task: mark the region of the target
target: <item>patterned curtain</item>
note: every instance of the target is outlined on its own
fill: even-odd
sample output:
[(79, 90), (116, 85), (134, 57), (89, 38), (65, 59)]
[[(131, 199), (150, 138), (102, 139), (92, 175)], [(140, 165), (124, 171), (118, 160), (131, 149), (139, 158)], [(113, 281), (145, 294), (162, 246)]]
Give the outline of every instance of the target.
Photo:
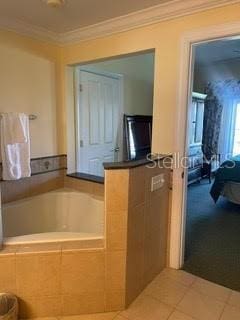
[(221, 81), (217, 81), (209, 83), (205, 91), (207, 97), (205, 101), (204, 116), (203, 133), (202, 150), (207, 160), (209, 160), (218, 154), (219, 146), (219, 141), (223, 109), (223, 105), (224, 101), (231, 99), (240, 99), (240, 80), (232, 79)]
[(221, 125), (221, 121), (223, 106), (219, 97), (215, 94), (213, 85), (209, 84), (206, 90), (207, 97), (206, 98), (204, 108), (203, 136), (202, 145), (202, 150), (205, 157), (208, 161), (212, 159), (213, 156), (217, 155), (218, 151), (218, 147)]

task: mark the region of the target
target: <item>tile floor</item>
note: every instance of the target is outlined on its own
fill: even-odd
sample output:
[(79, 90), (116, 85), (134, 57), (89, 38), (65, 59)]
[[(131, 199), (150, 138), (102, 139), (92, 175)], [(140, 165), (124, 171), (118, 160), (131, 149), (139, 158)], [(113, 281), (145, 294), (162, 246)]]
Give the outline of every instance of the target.
[(132, 304), (128, 309), (121, 312), (117, 312), (101, 314), (64, 317), (60, 319), (52, 318), (45, 318), (45, 320), (135, 320), (240, 320), (240, 293), (212, 283), (194, 276), (183, 271), (179, 271), (171, 269), (165, 269), (161, 274), (156, 277), (153, 281), (144, 291)]

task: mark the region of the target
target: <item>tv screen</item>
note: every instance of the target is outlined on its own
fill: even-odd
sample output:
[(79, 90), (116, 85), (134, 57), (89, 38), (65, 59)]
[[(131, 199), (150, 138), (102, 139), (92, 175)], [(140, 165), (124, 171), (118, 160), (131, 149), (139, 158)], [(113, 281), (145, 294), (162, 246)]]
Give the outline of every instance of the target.
[(128, 160), (134, 160), (146, 157), (147, 154), (151, 153), (152, 126), (152, 116), (143, 116), (139, 115), (131, 116), (125, 115), (125, 132), (126, 142), (127, 156)]

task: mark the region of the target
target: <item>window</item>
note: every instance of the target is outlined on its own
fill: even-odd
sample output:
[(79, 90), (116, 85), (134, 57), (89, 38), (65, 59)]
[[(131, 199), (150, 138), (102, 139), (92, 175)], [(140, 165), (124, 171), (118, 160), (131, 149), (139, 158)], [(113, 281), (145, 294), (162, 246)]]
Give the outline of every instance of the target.
[(192, 145), (201, 144), (202, 142), (203, 119), (204, 113), (204, 104), (202, 101), (198, 100), (193, 100), (192, 104), (191, 115), (191, 124), (190, 141), (190, 145)]
[(240, 154), (240, 102), (238, 102), (236, 106), (236, 113), (235, 124), (234, 135), (233, 152), (233, 156)]

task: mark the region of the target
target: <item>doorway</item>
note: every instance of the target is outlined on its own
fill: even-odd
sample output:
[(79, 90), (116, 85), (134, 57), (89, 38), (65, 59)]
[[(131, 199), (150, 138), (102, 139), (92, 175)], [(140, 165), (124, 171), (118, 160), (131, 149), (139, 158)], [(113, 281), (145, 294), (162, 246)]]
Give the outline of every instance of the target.
[(194, 45), (193, 70), (190, 87), (191, 97), (188, 110), (186, 153), (188, 157), (188, 166), (186, 182), (186, 219), (184, 260), (183, 269), (205, 279), (236, 290), (240, 290), (240, 280), (239, 276), (240, 264), (240, 152), (239, 144), (240, 120), (240, 39), (222, 39), (214, 41), (201, 43)]
[(122, 88), (121, 77), (117, 75), (104, 74), (81, 70), (80, 68), (79, 73), (79, 88), (80, 92), (79, 97), (79, 112), (81, 115), (78, 122), (80, 137), (80, 142), (78, 145), (78, 156), (79, 158), (77, 171), (97, 176), (103, 176), (104, 172), (102, 164), (104, 162), (110, 162), (119, 161), (119, 154), (121, 141), (119, 137), (120, 125), (121, 127), (120, 121), (122, 113)]
[[(74, 171), (90, 179), (100, 178), (102, 182), (104, 175), (104, 163), (109, 163), (127, 161), (133, 160), (131, 152), (133, 150), (135, 154), (134, 159), (144, 156), (151, 144), (151, 129), (149, 129), (149, 135), (146, 139), (144, 130), (148, 128), (145, 123), (151, 128), (153, 108), (154, 66), (154, 52), (150, 51), (117, 58), (94, 62), (79, 66), (74, 66), (75, 74), (75, 150), (76, 158)], [(129, 141), (131, 137), (133, 141)]]

